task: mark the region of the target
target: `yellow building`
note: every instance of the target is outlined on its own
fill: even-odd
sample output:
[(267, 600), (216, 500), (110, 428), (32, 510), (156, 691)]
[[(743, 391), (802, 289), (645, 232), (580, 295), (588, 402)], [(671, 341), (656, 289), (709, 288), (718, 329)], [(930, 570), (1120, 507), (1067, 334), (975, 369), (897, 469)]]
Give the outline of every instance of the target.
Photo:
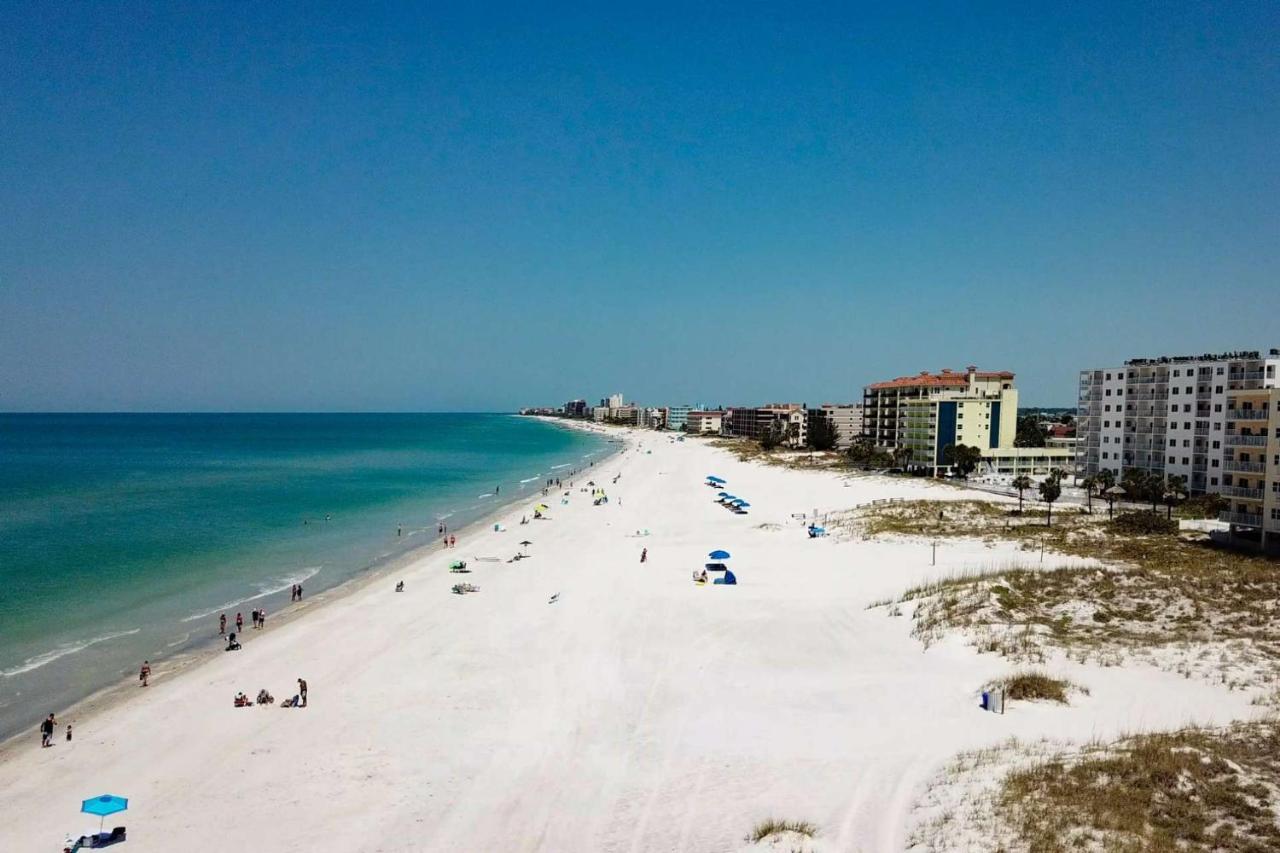
[(1012, 372), (979, 372), (972, 366), (964, 374), (945, 370), (938, 374), (925, 373), (869, 385), (864, 397), (875, 411), (868, 418), (868, 430), (878, 446), (909, 451), (907, 466), (939, 475), (950, 470), (945, 455), (947, 446), (962, 445), (977, 448), (983, 456), (978, 473), (1003, 475), (1044, 474), (1054, 468), (1071, 469), (1075, 450), (1063, 447), (1015, 448), (1019, 391), (1014, 386)]

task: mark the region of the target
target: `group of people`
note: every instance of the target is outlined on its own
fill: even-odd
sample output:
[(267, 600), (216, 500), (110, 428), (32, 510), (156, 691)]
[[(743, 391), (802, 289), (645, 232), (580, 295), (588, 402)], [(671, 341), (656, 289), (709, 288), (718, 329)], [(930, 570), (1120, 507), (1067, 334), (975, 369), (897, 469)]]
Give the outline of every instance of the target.
[(295, 584), (291, 586), (291, 601), (301, 601), (303, 594), (303, 588), (301, 584)]
[[(255, 700), (251, 701), (243, 691), (236, 694), (233, 700), (234, 707), (251, 707), (256, 704), (262, 706), (270, 705), (275, 703), (275, 698), (264, 688), (258, 692)], [(298, 692), (291, 698), (281, 703), (281, 707), (307, 707), (307, 683), (305, 679), (297, 678)]]
[(442, 542), (443, 546), (447, 548), (451, 548), (456, 546), (456, 536), (451, 535), (447, 535), (442, 537)]
[[(54, 713), (50, 713), (41, 723), (40, 727), (41, 739), (41, 747), (45, 748), (53, 746), (53, 740), (57, 722)], [(69, 723), (66, 727), (65, 738), (68, 743), (72, 740), (72, 727)]]

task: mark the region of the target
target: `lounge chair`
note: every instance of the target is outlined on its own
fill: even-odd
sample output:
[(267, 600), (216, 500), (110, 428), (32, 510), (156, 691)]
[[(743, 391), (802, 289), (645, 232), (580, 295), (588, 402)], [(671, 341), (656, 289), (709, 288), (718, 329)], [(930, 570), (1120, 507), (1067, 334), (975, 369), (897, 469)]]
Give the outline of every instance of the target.
[(126, 828), (120, 825), (109, 832), (91, 833), (82, 836), (65, 849), (72, 853), (84, 849), (99, 849), (126, 841)]

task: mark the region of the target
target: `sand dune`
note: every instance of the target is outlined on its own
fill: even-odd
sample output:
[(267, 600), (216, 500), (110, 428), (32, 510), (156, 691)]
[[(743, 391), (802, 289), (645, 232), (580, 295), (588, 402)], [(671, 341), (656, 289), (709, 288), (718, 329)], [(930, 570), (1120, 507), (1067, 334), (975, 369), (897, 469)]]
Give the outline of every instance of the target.
[[(920, 788), (955, 752), (1016, 736), (1086, 738), (1140, 729), (1251, 716), (1248, 695), (1222, 696), (1208, 686), (1143, 667), (1105, 669), (1059, 662), (1052, 665), (1093, 692), (1069, 708), (1023, 705), (1000, 717), (975, 710), (976, 690), (1011, 667), (956, 640), (923, 650), (906, 623), (865, 606), (929, 577), (1018, 560), (1011, 545), (948, 544), (932, 568), (927, 544), (808, 539), (792, 514), (894, 496), (967, 497), (966, 493), (911, 481), (837, 476), (748, 465), (694, 440), (676, 444), (656, 434), (629, 433), (632, 449), (597, 466), (595, 477), (613, 499), (599, 508), (575, 489), (567, 507), (550, 498), (552, 520), (519, 526), (520, 509), (505, 517), (506, 532), (466, 531), (455, 551), (440, 551), (399, 573), (249, 641), (243, 650), (154, 685), (78, 726), (75, 743), (41, 751), (33, 720), (29, 747), (10, 751), (0, 769), (0, 850), (53, 851), (66, 834), (92, 825), (77, 815), (80, 799), (106, 791), (131, 797), (128, 851), (214, 850), (228, 843), (278, 851), (734, 851), (757, 821), (772, 816), (813, 822), (824, 850), (903, 850)], [(282, 700), (300, 675), (310, 682), (311, 708), (234, 710), (231, 696), (265, 687)], [(693, 586), (689, 574), (716, 547), (731, 550), (739, 587)], [(716, 472), (753, 505), (750, 516), (734, 516), (715, 505), (701, 477)], [(496, 555), (504, 562), (472, 562), (476, 595), (452, 596), (451, 560)], [(533, 541), (528, 561), (506, 563), (524, 537)]]

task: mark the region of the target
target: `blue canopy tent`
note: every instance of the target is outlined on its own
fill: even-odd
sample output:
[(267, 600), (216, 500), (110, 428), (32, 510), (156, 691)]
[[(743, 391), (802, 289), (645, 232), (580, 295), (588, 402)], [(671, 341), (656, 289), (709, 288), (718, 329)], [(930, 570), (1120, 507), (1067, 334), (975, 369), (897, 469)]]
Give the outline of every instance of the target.
[(737, 585), (736, 575), (730, 570), (726, 569), (723, 577), (717, 578), (713, 581), (713, 585)]

